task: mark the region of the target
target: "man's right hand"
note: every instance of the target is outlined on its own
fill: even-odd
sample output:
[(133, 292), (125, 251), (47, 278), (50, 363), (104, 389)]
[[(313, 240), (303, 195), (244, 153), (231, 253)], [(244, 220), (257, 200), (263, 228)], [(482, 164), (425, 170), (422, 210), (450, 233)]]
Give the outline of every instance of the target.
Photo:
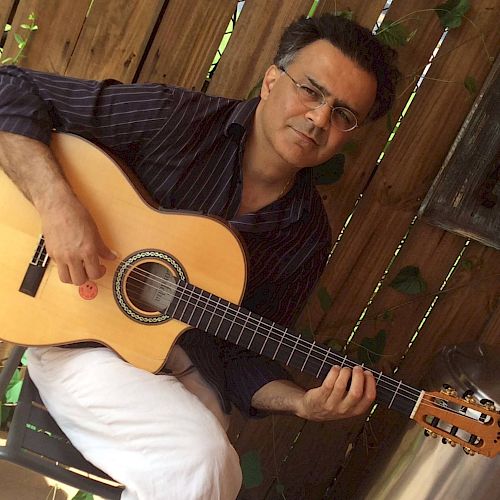
[(114, 259), (115, 255), (103, 242), (95, 223), (88, 211), (78, 200), (65, 179), (60, 168), (49, 147), (39, 141), (19, 135), (0, 131), (0, 166), (30, 201), (34, 204), (40, 215), (48, 254), (56, 263), (61, 281), (80, 285), (89, 280), (94, 280), (103, 276), (107, 269), (101, 263), (99, 258)]
[(65, 283), (71, 283), (75, 285), (81, 285), (90, 280), (97, 280), (107, 272), (105, 266), (100, 262), (100, 258), (111, 260), (116, 258), (115, 254), (105, 245), (98, 231), (96, 224), (84, 206), (73, 196), (68, 196), (63, 200), (53, 203), (50, 208), (42, 213), (42, 230), (45, 238), (46, 248), (49, 255), (56, 263), (60, 280)]

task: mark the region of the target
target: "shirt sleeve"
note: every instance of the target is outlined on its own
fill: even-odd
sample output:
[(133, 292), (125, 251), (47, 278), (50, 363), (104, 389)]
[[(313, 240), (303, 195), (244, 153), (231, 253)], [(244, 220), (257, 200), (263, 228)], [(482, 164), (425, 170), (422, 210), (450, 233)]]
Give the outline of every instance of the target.
[(170, 113), (173, 91), (171, 87), (155, 84), (127, 85), (114, 80), (94, 81), (77, 79), (23, 69), (13, 66), (7, 66), (0, 69), (0, 130), (20, 134), (49, 144), (52, 130), (73, 133), (88, 139), (119, 155), (129, 156), (131, 151), (137, 151), (159, 131)]
[[(321, 246), (304, 264), (299, 272), (294, 273), (278, 283), (268, 283), (256, 289), (244, 302), (245, 307), (260, 314), (285, 327), (293, 324), (306, 302), (323, 269), (327, 259), (329, 250), (327, 246)], [(226, 386), (231, 400), (243, 413), (252, 417), (261, 417), (268, 416), (269, 412), (258, 410), (251, 405), (251, 400), (256, 391), (268, 383), (275, 380), (293, 380), (288, 371), (277, 362), (236, 346), (225, 343), (223, 354), (226, 377)]]

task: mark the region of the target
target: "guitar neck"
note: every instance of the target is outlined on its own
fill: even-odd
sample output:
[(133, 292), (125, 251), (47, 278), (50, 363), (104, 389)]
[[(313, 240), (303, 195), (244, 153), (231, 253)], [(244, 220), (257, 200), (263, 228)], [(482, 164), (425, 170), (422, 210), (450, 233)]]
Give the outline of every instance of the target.
[[(305, 338), (281, 326), (226, 300), (220, 298), (184, 281), (178, 281), (175, 297), (166, 314), (193, 327), (284, 364), (323, 380), (333, 365), (352, 368), (359, 365), (326, 346)], [(377, 385), (377, 401), (411, 418), (422, 391), (406, 385), (379, 372), (374, 372)]]

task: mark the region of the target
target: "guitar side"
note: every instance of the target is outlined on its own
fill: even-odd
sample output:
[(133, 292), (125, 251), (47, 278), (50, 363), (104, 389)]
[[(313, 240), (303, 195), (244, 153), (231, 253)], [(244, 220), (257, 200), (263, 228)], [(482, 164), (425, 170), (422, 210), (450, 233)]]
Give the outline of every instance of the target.
[(241, 301), (246, 283), (246, 263), (241, 243), (225, 224), (216, 219), (187, 212), (160, 212), (145, 202), (114, 160), (88, 141), (67, 134), (54, 134), (51, 147), (70, 185), (94, 219), (105, 243), (119, 255), (115, 261), (101, 261), (106, 267), (106, 274), (96, 282), (97, 294), (89, 301), (83, 289), (60, 282), (55, 263), (49, 262), (34, 297), (18, 291), (40, 241), (41, 225), (38, 213), (6, 176), (0, 170), (0, 259), (3, 269), (0, 290), (0, 314), (2, 318), (0, 337), (10, 342), (29, 346), (57, 345), (95, 339), (113, 349), (122, 357), (136, 366), (154, 372), (161, 368), (175, 340), (187, 328), (185, 324), (173, 319), (160, 324), (144, 324), (133, 320), (118, 307), (115, 297), (115, 273), (124, 258), (143, 249), (155, 249), (168, 253), (180, 264), (189, 282), (236, 304)]

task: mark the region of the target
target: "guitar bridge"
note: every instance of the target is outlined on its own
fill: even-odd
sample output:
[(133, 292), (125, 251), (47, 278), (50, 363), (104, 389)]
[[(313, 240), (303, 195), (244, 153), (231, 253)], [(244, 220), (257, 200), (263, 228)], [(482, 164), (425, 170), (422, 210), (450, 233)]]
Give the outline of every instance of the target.
[(37, 247), (20, 286), (19, 291), (33, 297), (36, 295), (42, 279), (45, 273), (47, 265), (49, 261), (49, 257), (46, 251), (44, 238), (41, 234)]

